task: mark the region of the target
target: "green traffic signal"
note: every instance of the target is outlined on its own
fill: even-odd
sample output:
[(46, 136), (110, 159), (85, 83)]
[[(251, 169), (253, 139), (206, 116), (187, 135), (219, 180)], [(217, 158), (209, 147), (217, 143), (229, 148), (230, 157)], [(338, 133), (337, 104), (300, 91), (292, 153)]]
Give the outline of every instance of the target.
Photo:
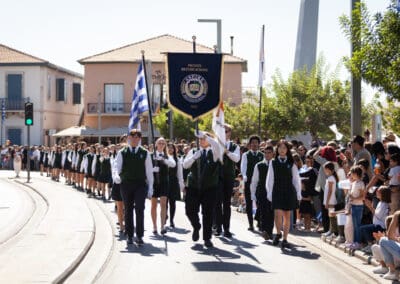
[(32, 119), (28, 118), (27, 120), (26, 118), (26, 123), (24, 124), (28, 125), (32, 125), (33, 123)]

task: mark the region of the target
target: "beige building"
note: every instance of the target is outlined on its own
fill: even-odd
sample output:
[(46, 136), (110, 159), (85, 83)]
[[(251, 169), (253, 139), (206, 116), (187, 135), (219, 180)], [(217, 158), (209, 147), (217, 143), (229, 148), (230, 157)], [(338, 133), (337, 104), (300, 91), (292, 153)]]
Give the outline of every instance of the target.
[(81, 95), (83, 80), (82, 75), (76, 73), (55, 65), (47, 61), (14, 49), (4, 45), (0, 44), (0, 106), (4, 101), (6, 117), (1, 135), (2, 143), (8, 138), (12, 143), (22, 145), (27, 143), (27, 128), (24, 121), (24, 103), (28, 101), (32, 102), (34, 107), (34, 122), (31, 128), (31, 145), (38, 145), (43, 144), (48, 145), (55, 141), (50, 135), (61, 129), (67, 128), (72, 125), (78, 125), (82, 114), (84, 104)]
[[(135, 85), (138, 67), (142, 57), (141, 50), (145, 51), (146, 62), (151, 62), (147, 65), (148, 83), (152, 96), (157, 98), (166, 96), (165, 52), (192, 52), (193, 42), (169, 35), (162, 35), (157, 37), (132, 44), (79, 60), (84, 67), (84, 74), (85, 84), (84, 88), (85, 100), (85, 111), (84, 124), (88, 127), (105, 129), (111, 130), (112, 128), (127, 129), (131, 105), (132, 96)], [(241, 104), (242, 99), (242, 72), (247, 72), (247, 61), (238, 57), (230, 55), (224, 55), (223, 82), (223, 100), (233, 105)], [(200, 53), (214, 53), (213, 49), (197, 43), (196, 51)], [(145, 122), (142, 126), (145, 136), (147, 127)], [(108, 135), (105, 130), (104, 136)]]

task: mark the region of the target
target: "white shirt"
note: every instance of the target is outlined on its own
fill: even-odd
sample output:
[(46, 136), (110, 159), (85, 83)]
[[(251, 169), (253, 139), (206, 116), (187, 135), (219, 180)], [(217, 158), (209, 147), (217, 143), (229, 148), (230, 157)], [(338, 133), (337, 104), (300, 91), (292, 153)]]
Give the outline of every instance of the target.
[[(297, 198), (300, 201), (302, 199), (301, 192), (301, 181), (298, 170), (297, 166), (293, 163), (292, 170), (292, 182), (295, 189), (296, 190)], [(269, 168), (267, 176), (266, 181), (267, 199), (272, 202), (272, 195), (274, 183), (274, 172), (273, 163)]]
[(389, 214), (390, 208), (388, 203), (380, 201), (377, 205), (373, 218), (373, 224), (378, 225), (379, 225), (383, 228), (386, 228), (385, 223), (386, 218)]
[(400, 181), (399, 177), (400, 171), (400, 166), (396, 166), (392, 168), (391, 168), (388, 175), (390, 177), (389, 184), (390, 185), (400, 185)]
[[(168, 155), (167, 156), (167, 157), (162, 160), (165, 164), (166, 165), (168, 166), (166, 167), (174, 168), (176, 165), (176, 163), (172, 156)], [(156, 157), (165, 157), (165, 154), (161, 152), (156, 151), (154, 154), (154, 159), (156, 159)]]
[(226, 154), (230, 160), (231, 159), (234, 163), (237, 163), (240, 159), (240, 148), (237, 144), (236, 147), (236, 149), (232, 152), (229, 151), (229, 149), (233, 143), (232, 141), (228, 141), (226, 145), (227, 150), (228, 150)]
[[(332, 175), (326, 179), (326, 181), (324, 191), (324, 196), (323, 205), (335, 205), (337, 204), (336, 195), (337, 186), (336, 185), (337, 183), (335, 177)], [(329, 184), (332, 183), (332, 190), (331, 194), (330, 199), (328, 202)]]
[[(216, 141), (212, 138), (208, 136), (205, 136), (206, 140), (210, 145), (211, 146), (206, 148), (207, 154), (209, 150), (211, 150), (213, 155), (213, 161), (216, 162), (220, 156), (220, 148), (218, 142)], [(200, 149), (198, 150), (190, 150), (183, 162), (183, 168), (188, 169), (191, 167), (196, 160), (195, 156), (197, 152), (202, 150), (205, 148), (200, 147)], [(201, 153), (198, 157), (199, 158), (201, 157)]]
[(363, 198), (363, 191), (365, 188), (365, 187), (364, 183), (360, 180), (358, 181), (356, 181), (352, 182), (350, 193), (350, 197), (351, 196), (353, 200), (351, 202), (352, 205), (364, 205)]

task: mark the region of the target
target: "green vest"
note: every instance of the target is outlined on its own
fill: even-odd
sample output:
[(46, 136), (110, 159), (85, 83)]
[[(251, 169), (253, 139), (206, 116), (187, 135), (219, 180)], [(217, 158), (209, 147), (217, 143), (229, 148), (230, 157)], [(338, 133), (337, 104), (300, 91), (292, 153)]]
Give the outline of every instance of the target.
[(154, 186), (168, 187), (168, 180), (169, 178), (168, 173), (169, 169), (167, 165), (164, 163), (160, 161), (154, 159), (154, 153), (151, 154), (152, 161), (154, 168), (155, 166), (159, 167), (159, 172), (155, 172), (154, 175)]
[[(223, 174), (225, 179), (235, 179), (235, 162), (232, 161), (227, 155), (228, 154), (224, 154), (223, 157)], [(230, 152), (234, 152), (236, 149), (237, 145), (232, 142), (229, 142), (230, 146), (228, 150)]]
[(251, 183), (252, 176), (254, 171), (254, 168), (256, 164), (264, 159), (264, 156), (262, 152), (258, 151), (255, 154), (255, 155), (252, 154), (253, 152), (249, 150), (246, 154), (247, 156), (247, 170), (246, 168), (247, 183)]
[(100, 159), (97, 163), (96, 161), (96, 167), (98, 162), (99, 166), (99, 174), (102, 175), (111, 175), (111, 165), (110, 158), (106, 159), (104, 157), (103, 162), (100, 162)]
[(92, 154), (89, 153), (85, 155), (87, 159), (87, 173), (88, 175), (92, 175), (93, 174), (92, 171), (92, 165), (94, 157)]
[(146, 174), (145, 163), (147, 156), (148, 151), (139, 146), (136, 153), (132, 153), (129, 148), (130, 147), (125, 147), (121, 152), (123, 159), (122, 167), (120, 175), (122, 182), (137, 183), (146, 184)]
[(258, 168), (259, 178), (258, 183), (256, 189), (256, 194), (257, 200), (262, 200), (266, 198), (266, 179), (269, 167), (264, 161), (257, 163), (256, 166)]
[(218, 186), (219, 178), (219, 168), (220, 163), (213, 160), (213, 155), (211, 150), (207, 151), (206, 161), (204, 167), (200, 169), (200, 178), (198, 178), (198, 160), (193, 163), (190, 169), (190, 172), (188, 176), (188, 186), (197, 188), (199, 183), (202, 190), (203, 189)]

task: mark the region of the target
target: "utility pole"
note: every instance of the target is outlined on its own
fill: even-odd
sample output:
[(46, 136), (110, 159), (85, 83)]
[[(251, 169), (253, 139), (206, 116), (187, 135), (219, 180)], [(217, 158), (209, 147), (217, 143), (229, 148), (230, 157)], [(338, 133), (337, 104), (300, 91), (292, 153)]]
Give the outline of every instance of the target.
[(98, 95), (98, 104), (97, 108), (98, 116), (98, 143), (101, 144), (101, 129), (102, 131), (101, 122), (101, 109), (102, 111), (101, 104), (101, 92), (99, 92)]
[(222, 53), (222, 23), (221, 19), (198, 19), (198, 22), (202, 23), (206, 22), (207, 23), (216, 23), (217, 25), (217, 53)]

